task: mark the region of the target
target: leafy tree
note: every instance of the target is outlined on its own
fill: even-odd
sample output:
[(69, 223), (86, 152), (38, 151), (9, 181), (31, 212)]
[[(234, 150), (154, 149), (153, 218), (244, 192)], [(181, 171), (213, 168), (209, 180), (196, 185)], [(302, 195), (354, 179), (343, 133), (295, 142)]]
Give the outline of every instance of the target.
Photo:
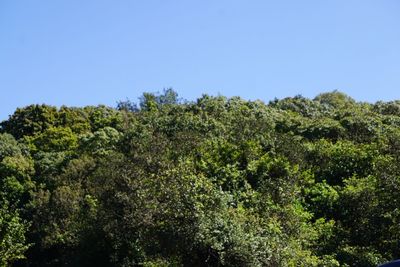
[(9, 201), (2, 196), (1, 195), (0, 204), (0, 266), (8, 266), (17, 260), (24, 259), (25, 257), (24, 252), (29, 248), (29, 244), (27, 244), (25, 236), (29, 226), (27, 222), (21, 219), (18, 211), (10, 205)]
[(338, 91), (323, 93), (312, 99), (299, 96), (277, 99), (266, 104), (259, 100), (249, 101), (240, 98), (204, 95), (195, 101), (183, 101), (173, 89), (167, 89), (160, 93), (144, 93), (137, 105), (129, 100), (119, 102), (115, 108), (105, 106), (65, 107), (57, 108), (45, 105), (32, 105), (19, 109), (0, 125), (0, 265), (6, 266), (274, 266), (373, 266), (400, 257), (400, 196), (400, 130), (399, 101), (368, 103), (361, 103)]
[(48, 128), (56, 124), (57, 116), (57, 110), (55, 107), (44, 105), (31, 105), (24, 108), (18, 108), (14, 113), (9, 119), (1, 123), (1, 127), (3, 131), (11, 134), (18, 139), (24, 136), (29, 135), (27, 136), (42, 132)]

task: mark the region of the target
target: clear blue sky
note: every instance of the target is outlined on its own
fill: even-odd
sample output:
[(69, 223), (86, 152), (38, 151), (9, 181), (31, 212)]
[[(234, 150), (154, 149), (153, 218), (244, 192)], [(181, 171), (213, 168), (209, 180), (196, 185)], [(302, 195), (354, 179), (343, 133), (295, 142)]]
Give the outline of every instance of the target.
[(228, 96), (238, 95), (246, 99), (261, 99), (265, 101), (300, 94), (311, 98), (321, 92), (338, 89), (361, 101), (400, 99), (400, 0), (304, 0), (300, 1), (232, 0), (108, 0), (0, 0), (0, 89), (1, 95), (0, 120), (5, 119), (18, 107), (34, 103), (45, 103), (59, 106), (63, 104), (75, 106), (104, 104), (114, 106), (116, 101), (128, 98), (134, 100), (145, 91), (150, 92), (160, 91), (164, 88), (173, 87), (181, 97), (192, 100), (204, 93), (215, 95), (219, 93)]

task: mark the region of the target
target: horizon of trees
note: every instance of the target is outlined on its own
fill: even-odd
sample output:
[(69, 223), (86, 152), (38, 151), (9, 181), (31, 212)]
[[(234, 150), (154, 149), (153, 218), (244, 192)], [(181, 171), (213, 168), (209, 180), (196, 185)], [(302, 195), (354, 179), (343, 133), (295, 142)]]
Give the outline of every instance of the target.
[(313, 99), (297, 96), (265, 102), (244, 100), (239, 97), (203, 96), (194, 101), (181, 100), (173, 89), (168, 89), (161, 93), (144, 93), (137, 104), (129, 100), (118, 102), (116, 107), (98, 106), (75, 107), (42, 105), (31, 105), (17, 109), (8, 119), (0, 123), (0, 266), (280, 266), (374, 266), (400, 257), (400, 101), (359, 102), (338, 91), (323, 93)]

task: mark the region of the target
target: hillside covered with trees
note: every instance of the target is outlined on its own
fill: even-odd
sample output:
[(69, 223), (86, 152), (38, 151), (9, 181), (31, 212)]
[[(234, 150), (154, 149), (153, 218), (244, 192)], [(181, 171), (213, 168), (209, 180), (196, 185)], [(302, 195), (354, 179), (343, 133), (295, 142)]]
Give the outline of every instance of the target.
[(400, 257), (400, 101), (369, 103), (357, 102), (345, 94), (336, 91), (319, 95), (314, 100), (298, 96), (268, 102), (244, 100), (238, 97), (204, 96), (192, 102), (180, 100), (173, 90), (169, 89), (160, 94), (144, 93), (137, 105), (130, 101), (119, 102), (116, 108), (103, 106), (71, 107), (56, 107), (45, 105), (32, 105), (17, 109), (0, 127), (0, 266), (294, 266), (373, 266)]

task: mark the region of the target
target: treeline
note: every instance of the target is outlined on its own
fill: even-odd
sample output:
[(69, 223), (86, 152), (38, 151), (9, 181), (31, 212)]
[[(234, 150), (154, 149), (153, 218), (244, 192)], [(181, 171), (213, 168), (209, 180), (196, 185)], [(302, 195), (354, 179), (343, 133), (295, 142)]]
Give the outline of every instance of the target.
[(360, 103), (337, 91), (321, 94), (312, 100), (299, 96), (269, 102), (247, 101), (237, 97), (230, 98), (205, 95), (193, 102), (182, 101), (173, 90), (169, 89), (160, 94), (144, 93), (137, 105), (129, 100), (118, 103), (117, 107), (91, 106), (81, 108), (32, 105), (17, 109), (0, 127), (0, 266), (286, 266), (372, 266), (400, 257), (400, 101), (369, 103)]

